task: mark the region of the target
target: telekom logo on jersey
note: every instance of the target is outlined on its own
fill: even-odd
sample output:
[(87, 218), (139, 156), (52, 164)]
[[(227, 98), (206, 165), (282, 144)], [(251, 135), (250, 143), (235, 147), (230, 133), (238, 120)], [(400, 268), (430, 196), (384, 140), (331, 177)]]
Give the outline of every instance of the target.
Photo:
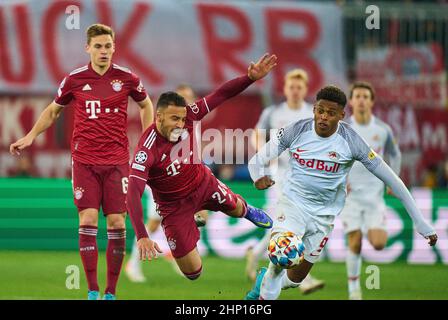
[(298, 148), (293, 154), (294, 159), (298, 162), (300, 166), (303, 166), (308, 168), (331, 173), (337, 173), (340, 167), (340, 164), (335, 162), (328, 162), (321, 160), (311, 159), (309, 160), (301, 159), (299, 153), (307, 150), (300, 150), (300, 148)]
[[(86, 111), (88, 115), (89, 113), (89, 119), (98, 119), (98, 114), (101, 113), (101, 104), (99, 100), (86, 100)], [(106, 113), (110, 113), (112, 112), (117, 113), (119, 110), (119, 108), (114, 108), (113, 110), (110, 108), (105, 108), (104, 111)]]

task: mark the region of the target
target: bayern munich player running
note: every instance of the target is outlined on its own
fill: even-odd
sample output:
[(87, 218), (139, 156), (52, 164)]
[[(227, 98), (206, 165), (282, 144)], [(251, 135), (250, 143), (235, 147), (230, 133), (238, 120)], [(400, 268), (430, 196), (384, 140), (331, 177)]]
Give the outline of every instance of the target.
[(251, 63), (247, 74), (227, 82), (211, 94), (197, 101), (193, 104), (187, 105), (184, 98), (175, 92), (162, 93), (157, 103), (156, 122), (147, 129), (138, 143), (131, 168), (127, 198), (127, 207), (138, 241), (141, 260), (151, 259), (161, 252), (157, 244), (150, 239), (144, 225), (141, 199), (146, 183), (150, 186), (161, 216), (163, 229), (173, 256), (183, 274), (191, 280), (198, 279), (202, 270), (202, 262), (196, 246), (199, 239), (199, 232), (194, 219), (194, 214), (203, 209), (223, 212), (232, 217), (245, 218), (262, 228), (272, 228), (272, 220), (261, 210), (248, 205), (242, 197), (233, 193), (226, 185), (219, 181), (201, 161), (195, 145), (198, 143), (193, 122), (199, 121), (208, 113), (227, 100), (243, 91), (255, 81), (264, 77), (276, 64), (277, 56), (265, 54), (257, 63)]
[(319, 257), (333, 228), (334, 219), (341, 211), (344, 205), (346, 194), (346, 181), (348, 173), (354, 162), (359, 161), (372, 173), (390, 187), (394, 193), (403, 203), (420, 234), (429, 240), (429, 245), (434, 246), (437, 241), (436, 232), (423, 218), (410, 193), (400, 179), (387, 164), (366, 143), (347, 123), (341, 121), (345, 114), (346, 96), (338, 87), (328, 86), (318, 91), (314, 108), (314, 119), (301, 120), (280, 130), (249, 162), (250, 173), (257, 189), (266, 189), (274, 184), (269, 172), (269, 162), (279, 156), (283, 151), (288, 150), (290, 156), (287, 180), (283, 187), (282, 197), (279, 202), (277, 217), (271, 234), (282, 232), (292, 232), (302, 239), (305, 248), (303, 259), (299, 264), (287, 270), (270, 263), (268, 269), (264, 268), (259, 272), (253, 289), (247, 294), (246, 299), (251, 300), (264, 299), (268, 300), (277, 299), (283, 289), (299, 286)]
[(28, 134), (10, 146), (10, 153), (15, 154), (32, 144), (35, 138), (54, 123), (64, 108), (70, 103), (74, 110), (74, 128), (71, 145), (72, 159), (72, 179), (75, 204), (79, 213), (79, 243), (80, 253), (88, 284), (88, 300), (96, 300), (100, 298), (97, 277), (98, 250), (96, 241), (98, 222), (98, 214), (100, 206), (106, 216), (108, 241), (106, 257), (107, 263), (107, 284), (104, 300), (114, 300), (116, 288), (125, 252), (125, 217), (126, 209), (125, 198), (129, 169), (129, 156), (128, 139), (126, 133), (128, 97), (133, 98), (141, 108), (140, 112), (143, 130), (153, 122), (153, 106), (139, 78), (128, 69), (112, 63), (112, 57), (115, 50), (113, 30), (107, 26), (96, 23), (87, 29), (87, 37), (86, 52), (90, 54), (90, 64), (73, 71), (62, 80), (55, 99), (43, 112), (34, 126)]
[[(341, 213), (341, 217), (345, 234), (347, 234), (348, 250), (346, 258), (349, 298), (351, 300), (362, 300), (362, 294), (360, 282), (360, 277), (362, 261), (361, 252), (363, 233), (367, 233), (367, 239), (375, 250), (382, 250), (387, 242), (386, 217), (386, 207), (384, 199), (384, 183), (373, 175), (357, 161), (348, 175), (348, 193), (345, 206)], [(350, 88), (350, 105), (354, 113), (347, 121), (352, 127), (369, 145), (375, 152), (386, 159), (395, 173), (399, 175), (401, 164), (401, 153), (391, 128), (372, 114), (372, 109), (374, 105), (375, 95), (373, 87), (367, 82), (355, 82)]]

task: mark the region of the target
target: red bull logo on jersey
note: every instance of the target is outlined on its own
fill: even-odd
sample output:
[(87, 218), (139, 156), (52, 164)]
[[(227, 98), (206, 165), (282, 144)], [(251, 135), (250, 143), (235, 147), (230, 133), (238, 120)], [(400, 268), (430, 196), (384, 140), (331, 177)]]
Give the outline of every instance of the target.
[(305, 160), (307, 159), (302, 159), (298, 153), (293, 153), (293, 156), (296, 160), (300, 166), (306, 167), (308, 168), (331, 173), (336, 173), (338, 172), (340, 168), (340, 164), (335, 162), (328, 162), (321, 160), (313, 159)]

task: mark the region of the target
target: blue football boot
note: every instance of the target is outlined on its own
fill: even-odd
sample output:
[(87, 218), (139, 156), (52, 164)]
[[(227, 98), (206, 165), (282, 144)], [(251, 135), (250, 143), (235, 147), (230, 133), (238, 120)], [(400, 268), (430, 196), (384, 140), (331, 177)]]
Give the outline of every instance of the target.
[(247, 219), (250, 221), (258, 227), (267, 229), (272, 228), (273, 224), (273, 220), (271, 219), (267, 213), (260, 209), (252, 206), (251, 205), (247, 205), (247, 211), (245, 217)]
[(88, 300), (100, 300), (100, 293), (97, 291), (90, 291), (89, 289), (88, 294)]
[(254, 286), (251, 291), (249, 291), (244, 300), (259, 300), (260, 294), (261, 284), (264, 276), (268, 268), (264, 267), (262, 268), (261, 268), (256, 278), (256, 280)]

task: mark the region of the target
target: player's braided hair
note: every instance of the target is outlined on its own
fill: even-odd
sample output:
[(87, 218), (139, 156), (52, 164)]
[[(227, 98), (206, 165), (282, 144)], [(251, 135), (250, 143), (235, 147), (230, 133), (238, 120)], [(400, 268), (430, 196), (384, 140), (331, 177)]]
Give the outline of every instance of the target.
[(157, 109), (161, 108), (165, 108), (171, 105), (183, 107), (187, 106), (186, 100), (182, 96), (177, 93), (172, 91), (168, 91), (161, 94), (158, 100), (157, 105)]
[(347, 102), (347, 99), (345, 94), (342, 90), (335, 86), (331, 85), (329, 85), (319, 90), (316, 97), (316, 101), (321, 100), (326, 100), (331, 101), (336, 103), (344, 108)]

